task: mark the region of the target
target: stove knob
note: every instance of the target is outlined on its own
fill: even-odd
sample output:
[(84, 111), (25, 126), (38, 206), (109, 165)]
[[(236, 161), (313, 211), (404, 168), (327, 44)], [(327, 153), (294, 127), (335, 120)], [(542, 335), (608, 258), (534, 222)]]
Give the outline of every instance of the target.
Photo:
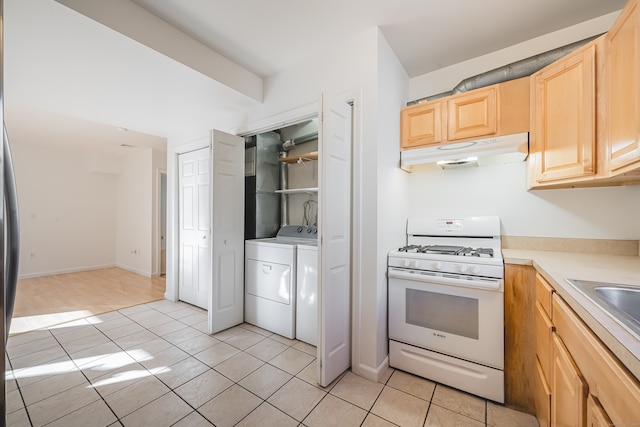
[(482, 269), (478, 266), (474, 266), (472, 270), (472, 273), (475, 274), (479, 274), (481, 270)]
[(443, 267), (443, 263), (441, 262), (437, 262), (434, 264), (434, 268), (437, 270), (441, 270)]
[(409, 267), (411, 263), (411, 261), (407, 259), (403, 261), (403, 263), (405, 267)]
[(467, 271), (468, 267), (467, 265), (462, 265), (459, 267), (459, 271), (462, 273), (465, 273)]
[(419, 268), (421, 266), (421, 262), (419, 260), (415, 260), (414, 262), (414, 266), (415, 268)]

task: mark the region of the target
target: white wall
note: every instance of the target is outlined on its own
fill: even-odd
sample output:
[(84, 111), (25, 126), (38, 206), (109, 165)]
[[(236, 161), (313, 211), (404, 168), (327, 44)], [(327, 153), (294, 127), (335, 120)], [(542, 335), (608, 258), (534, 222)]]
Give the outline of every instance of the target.
[[(640, 239), (640, 186), (584, 189), (542, 190), (526, 191), (526, 163), (485, 166), (470, 169), (442, 170), (433, 166), (419, 168), (410, 174), (411, 205), (410, 216), (436, 216), (497, 215), (501, 217), (503, 235), (606, 239)], [(410, 99), (416, 99), (449, 90), (463, 79), (533, 55), (595, 35), (606, 32), (619, 13), (614, 13), (522, 43), (518, 45), (411, 79), (410, 86)]]
[[(155, 150), (134, 150), (124, 159), (115, 156), (30, 145), (18, 140), (22, 136), (18, 134), (10, 141), (15, 166), (19, 205), (21, 239), (19, 277), (24, 278), (117, 266), (147, 276), (158, 273), (155, 236), (159, 220), (156, 210), (158, 187), (157, 170), (166, 170), (166, 153)], [(131, 249), (137, 249), (137, 254), (132, 254)]]
[(149, 149), (137, 149), (123, 159), (123, 167), (118, 182), (116, 262), (117, 266), (146, 276), (157, 274), (157, 254), (158, 246), (154, 236), (159, 219), (157, 215), (158, 169), (166, 169), (166, 157), (165, 153)]
[[(354, 221), (361, 226), (359, 231), (365, 243), (370, 233), (377, 240), (371, 251), (363, 250), (359, 262), (360, 281), (354, 281), (354, 292), (359, 292), (358, 297), (359, 310), (354, 310), (355, 324), (359, 342), (359, 365), (354, 367), (354, 371), (372, 380), (378, 380), (388, 365), (387, 302), (387, 255), (390, 249), (403, 245), (405, 240), (405, 228), (409, 200), (407, 174), (398, 168), (399, 155), (400, 110), (408, 92), (408, 76), (380, 31), (376, 35), (377, 54), (376, 59), (377, 93), (375, 114), (368, 119), (375, 123), (375, 146), (364, 144), (360, 153), (360, 167), (365, 171), (367, 183), (362, 182), (363, 194), (368, 191), (376, 195), (364, 197), (358, 201), (360, 210)], [(376, 325), (372, 331), (369, 325)]]
[(581, 189), (526, 190), (526, 162), (501, 165), (490, 165), (472, 168), (443, 170), (435, 166), (424, 167), (412, 172), (410, 181), (411, 195), (411, 216), (455, 216), (498, 215), (501, 219), (503, 235), (518, 236), (636, 240), (640, 239), (638, 219), (640, 215), (640, 186), (591, 188)]
[(93, 156), (67, 151), (24, 145), (12, 140), (11, 145), (15, 168), (19, 203), (21, 242), (19, 276), (23, 278), (112, 266), (115, 262), (116, 209), (117, 175), (95, 172), (95, 160)]

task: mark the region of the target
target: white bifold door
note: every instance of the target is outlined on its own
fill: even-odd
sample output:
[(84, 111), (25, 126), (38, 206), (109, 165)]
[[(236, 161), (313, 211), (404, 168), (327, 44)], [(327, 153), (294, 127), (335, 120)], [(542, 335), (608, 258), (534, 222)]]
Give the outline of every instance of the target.
[(210, 134), (210, 146), (179, 155), (179, 225), (180, 229), (179, 274), (178, 292), (180, 300), (208, 309), (209, 333), (215, 333), (243, 322), (244, 288), (243, 266), (244, 258), (244, 138), (214, 130)]
[(210, 193), (210, 148), (206, 147), (195, 151), (184, 153), (179, 156), (179, 222), (180, 229), (179, 264), (179, 300), (204, 308), (208, 309), (208, 298), (210, 286), (211, 256), (211, 238), (209, 197)]
[(319, 262), (318, 275), (319, 311), (318, 350), (318, 379), (321, 386), (327, 386), (350, 366), (351, 351), (350, 322), (351, 294), (351, 182), (352, 108), (348, 103), (323, 96), (322, 121), (320, 128), (319, 199)]

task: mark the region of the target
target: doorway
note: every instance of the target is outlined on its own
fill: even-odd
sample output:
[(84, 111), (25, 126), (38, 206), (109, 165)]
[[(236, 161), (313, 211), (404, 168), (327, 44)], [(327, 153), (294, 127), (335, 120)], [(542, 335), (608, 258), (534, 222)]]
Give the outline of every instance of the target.
[(159, 230), (158, 234), (159, 238), (157, 240), (159, 245), (158, 250), (159, 262), (158, 260), (159, 277), (166, 277), (166, 262), (167, 258), (166, 251), (166, 241), (167, 219), (167, 175), (166, 171), (159, 171), (159, 179), (160, 183), (159, 188), (159, 195), (158, 199), (159, 203)]

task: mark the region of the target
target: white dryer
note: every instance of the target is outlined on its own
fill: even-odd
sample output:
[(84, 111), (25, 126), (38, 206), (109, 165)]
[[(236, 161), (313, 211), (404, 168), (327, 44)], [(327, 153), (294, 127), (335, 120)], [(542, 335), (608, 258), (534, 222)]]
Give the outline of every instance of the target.
[(275, 238), (245, 240), (245, 321), (254, 325), (286, 337), (292, 339), (296, 338), (296, 285), (297, 245), (317, 241), (317, 228), (306, 226), (289, 226), (282, 227)]
[(318, 323), (318, 260), (317, 241), (313, 241), (298, 245), (297, 250), (297, 274), (296, 285), (297, 289), (296, 308), (296, 339), (317, 347)]

